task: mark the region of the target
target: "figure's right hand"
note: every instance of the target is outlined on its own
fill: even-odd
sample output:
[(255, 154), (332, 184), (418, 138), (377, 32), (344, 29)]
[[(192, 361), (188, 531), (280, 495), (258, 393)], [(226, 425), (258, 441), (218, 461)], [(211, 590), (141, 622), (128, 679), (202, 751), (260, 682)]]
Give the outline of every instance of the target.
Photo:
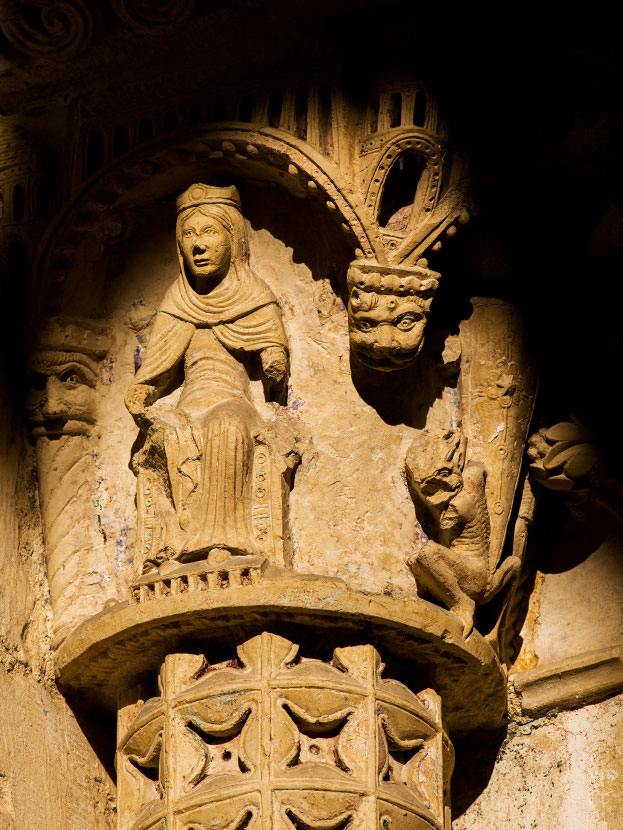
[(147, 409), (157, 398), (157, 390), (152, 386), (145, 384), (133, 384), (129, 389), (125, 399), (126, 407), (139, 427), (146, 430), (151, 424), (151, 419), (148, 414)]

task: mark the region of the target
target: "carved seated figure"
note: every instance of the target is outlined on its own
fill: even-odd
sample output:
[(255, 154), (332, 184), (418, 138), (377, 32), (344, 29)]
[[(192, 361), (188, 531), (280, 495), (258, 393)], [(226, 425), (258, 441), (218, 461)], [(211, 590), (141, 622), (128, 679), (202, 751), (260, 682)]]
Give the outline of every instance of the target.
[[(144, 572), (168, 560), (222, 562), (233, 556), (259, 554), (252, 526), (252, 495), (255, 446), (262, 424), (250, 398), (250, 376), (255, 362), (271, 399), (284, 400), (288, 374), (288, 349), (277, 300), (250, 268), (247, 235), (236, 189), (195, 184), (179, 197), (176, 233), (180, 273), (164, 298), (156, 316), (149, 344), (126, 398), (126, 405), (145, 436), (145, 444), (135, 456), (132, 464), (139, 477), (139, 525), (148, 518), (148, 538), (144, 539)], [(153, 404), (181, 384), (181, 394), (174, 408)]]
[(465, 464), (465, 442), (458, 430), (424, 430), (408, 452), (406, 460), (407, 481), (423, 527), (429, 538), (420, 550), (409, 559), (407, 564), (416, 578), (418, 590), (438, 601), (463, 621), (465, 638), (473, 631), (475, 607), (491, 600), (520, 568), (520, 560), (514, 556), (507, 557), (498, 568), (498, 557), (490, 544), (490, 521), (485, 489), (486, 473), (484, 466), (475, 460)]

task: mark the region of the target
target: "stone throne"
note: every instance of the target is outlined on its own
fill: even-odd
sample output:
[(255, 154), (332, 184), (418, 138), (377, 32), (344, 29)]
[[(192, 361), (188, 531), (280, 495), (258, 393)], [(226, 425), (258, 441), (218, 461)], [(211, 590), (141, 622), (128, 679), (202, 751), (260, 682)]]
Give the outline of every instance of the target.
[(204, 561), (182, 564), (168, 562), (166, 567), (155, 568), (149, 564), (154, 549), (163, 533), (163, 517), (156, 514), (155, 505), (158, 481), (149, 470), (139, 470), (137, 478), (137, 549), (143, 563), (143, 572), (133, 581), (130, 593), (133, 602), (143, 602), (156, 597), (188, 591), (207, 590), (254, 584), (259, 581), (262, 570), (271, 565), (280, 568), (291, 567), (291, 545), (287, 522), (288, 510), (287, 503), (293, 471), (298, 460), (296, 452), (292, 449), (286, 457), (278, 457), (263, 432), (253, 435), (254, 447), (252, 473), (251, 515), (253, 534), (259, 552), (255, 556), (231, 557), (224, 561)]

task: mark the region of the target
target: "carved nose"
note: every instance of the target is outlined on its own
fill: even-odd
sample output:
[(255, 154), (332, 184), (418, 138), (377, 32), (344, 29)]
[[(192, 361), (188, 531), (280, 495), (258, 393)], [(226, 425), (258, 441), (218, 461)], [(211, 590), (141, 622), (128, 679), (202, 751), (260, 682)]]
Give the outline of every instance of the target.
[(377, 327), (376, 338), (375, 351), (381, 354), (386, 354), (395, 350), (398, 345), (393, 336), (392, 327), (381, 325)]
[(45, 393), (42, 407), (41, 408), (43, 414), (47, 417), (64, 417), (67, 413), (66, 405), (59, 393), (58, 382), (55, 377), (49, 377), (46, 382)]
[(198, 240), (194, 243), (193, 249), (193, 253), (200, 253), (205, 252), (206, 248), (206, 244)]

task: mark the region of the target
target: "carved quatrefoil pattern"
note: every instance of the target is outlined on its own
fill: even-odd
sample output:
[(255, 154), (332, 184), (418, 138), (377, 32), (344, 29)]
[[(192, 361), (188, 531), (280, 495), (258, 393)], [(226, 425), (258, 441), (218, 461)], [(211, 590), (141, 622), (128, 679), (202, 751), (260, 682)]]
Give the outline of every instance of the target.
[(120, 830), (339, 830), (343, 828), (391, 828), (395, 830), (420, 830), (444, 827), (444, 783), (450, 775), (451, 747), (442, 729), (439, 698), (431, 689), (416, 695), (399, 682), (381, 679), (382, 664), (375, 648), (367, 645), (336, 649), (331, 663), (297, 657), (298, 646), (280, 636), (264, 633), (238, 647), (239, 660), (210, 667), (202, 656), (178, 654), (167, 656), (159, 676), (160, 696), (144, 703), (118, 748)]

